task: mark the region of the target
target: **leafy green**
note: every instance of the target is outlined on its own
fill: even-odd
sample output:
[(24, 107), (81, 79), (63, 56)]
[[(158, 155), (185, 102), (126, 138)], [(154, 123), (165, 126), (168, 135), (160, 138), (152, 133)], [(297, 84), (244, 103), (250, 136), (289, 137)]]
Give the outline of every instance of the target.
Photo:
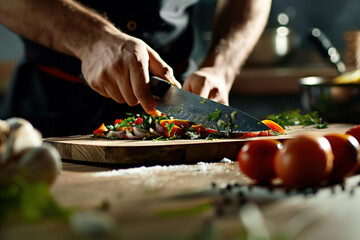
[(282, 127), (284, 128), (290, 126), (302, 125), (306, 126), (315, 125), (316, 128), (327, 128), (328, 124), (327, 122), (323, 120), (323, 118), (319, 115), (317, 111), (307, 112), (309, 113), (301, 114), (301, 113), (300, 109), (294, 110), (290, 109), (278, 114), (273, 114), (266, 117), (266, 119), (272, 120), (273, 121), (277, 123)]
[(214, 111), (216, 112), (210, 113), (207, 115), (207, 119), (210, 121), (218, 121), (220, 119), (221, 115), (221, 110), (217, 109)]
[(34, 183), (30, 183), (23, 179), (24, 178), (17, 177), (15, 181), (17, 183), (8, 187), (0, 189), (0, 221), (4, 221), (11, 218), (18, 217), (23, 220), (32, 222), (37, 221), (44, 220), (48, 218), (56, 218), (64, 220), (67, 220), (71, 213), (71, 210), (60, 206), (53, 198), (50, 192), (50, 188), (48, 184), (40, 182)]
[(175, 125), (175, 123), (169, 123), (171, 124), (167, 123), (166, 122), (166, 126), (168, 133), (169, 137), (170, 136), (173, 128)]
[(238, 113), (239, 112), (235, 111), (231, 113), (231, 117), (234, 121), (236, 118)]

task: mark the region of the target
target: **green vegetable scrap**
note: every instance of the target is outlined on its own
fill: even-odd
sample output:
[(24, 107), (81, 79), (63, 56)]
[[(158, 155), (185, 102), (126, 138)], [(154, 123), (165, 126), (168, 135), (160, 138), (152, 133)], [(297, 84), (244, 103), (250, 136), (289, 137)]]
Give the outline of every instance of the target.
[(207, 119), (210, 121), (218, 121), (220, 119), (221, 115), (221, 110), (217, 109), (214, 111), (216, 112), (210, 113), (207, 115)]
[(171, 135), (172, 130), (175, 125), (175, 123), (170, 123), (172, 124), (166, 123), (166, 127), (168, 132), (168, 135)]
[(284, 128), (288, 126), (304, 125), (305, 126), (315, 125), (315, 127), (320, 129), (328, 127), (328, 123), (320, 116), (319, 115), (317, 111), (313, 111), (302, 115), (300, 109), (294, 110), (290, 109), (286, 111), (278, 114), (273, 114), (266, 117), (266, 119), (268, 119), (273, 121), (277, 123), (282, 127)]
[(55, 201), (51, 195), (49, 186), (46, 184), (41, 182), (35, 183), (29, 183), (22, 178), (18, 177), (15, 184), (5, 188), (0, 188), (0, 222), (15, 218), (18, 219), (32, 222), (44, 220), (50, 218), (55, 218), (66, 221), (71, 214), (71, 210), (62, 207)]

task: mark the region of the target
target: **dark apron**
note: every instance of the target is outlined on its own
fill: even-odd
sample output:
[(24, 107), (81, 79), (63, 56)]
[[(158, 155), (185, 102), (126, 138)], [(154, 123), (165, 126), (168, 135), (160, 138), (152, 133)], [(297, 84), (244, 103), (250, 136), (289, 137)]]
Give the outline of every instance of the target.
[[(80, 60), (52, 50), (26, 39), (22, 39), (26, 50), (26, 55), (17, 68), (8, 92), (5, 98), (0, 111), (0, 118), (19, 117), (25, 118), (43, 133), (44, 137), (53, 136), (61, 136), (90, 133), (94, 130), (103, 122), (110, 124), (117, 118), (122, 118), (126, 112), (135, 112), (139, 113), (143, 111), (140, 106), (130, 107), (125, 104), (119, 104), (112, 100), (103, 97), (83, 84), (78, 77), (81, 72), (81, 64)], [(158, 52), (163, 59), (173, 68), (177, 79), (181, 81), (196, 68), (190, 59), (193, 41), (193, 35), (190, 22), (191, 10), (198, 0), (167, 0), (161, 1), (141, 0), (113, 1), (83, 0), (84, 4), (106, 15), (120, 30), (143, 40)]]

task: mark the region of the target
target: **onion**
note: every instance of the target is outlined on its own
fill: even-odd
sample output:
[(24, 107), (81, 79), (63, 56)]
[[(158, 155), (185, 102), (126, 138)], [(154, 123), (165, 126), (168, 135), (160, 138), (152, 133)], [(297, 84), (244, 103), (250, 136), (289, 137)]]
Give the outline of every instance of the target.
[(114, 137), (118, 139), (124, 139), (126, 135), (126, 131), (125, 130), (122, 130), (118, 131), (109, 131), (107, 135), (105, 136), (108, 138), (112, 138)]
[(162, 136), (162, 133), (157, 132), (157, 131), (152, 128), (149, 129), (149, 130), (152, 136), (154, 137), (158, 137)]
[(115, 132), (115, 136), (120, 139), (124, 139), (126, 135), (126, 131), (124, 130), (120, 130), (122, 131), (117, 131)]
[(139, 138), (140, 139), (142, 139), (147, 136), (150, 132), (144, 129), (136, 127), (133, 128), (135, 136)]
[(163, 129), (161, 125), (160, 125), (157, 121), (155, 125), (156, 127), (156, 131), (160, 133), (163, 133)]
[(129, 129), (126, 129), (126, 137), (129, 139), (139, 139), (131, 133)]

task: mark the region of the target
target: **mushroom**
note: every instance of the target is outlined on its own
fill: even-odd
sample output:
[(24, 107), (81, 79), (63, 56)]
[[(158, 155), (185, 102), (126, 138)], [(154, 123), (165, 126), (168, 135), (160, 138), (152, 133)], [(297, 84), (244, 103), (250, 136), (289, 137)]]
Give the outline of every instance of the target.
[(18, 168), (18, 174), (22, 176), (30, 182), (39, 182), (39, 181), (47, 183), (50, 185), (56, 180), (57, 176), (61, 173), (62, 169), (61, 159), (59, 154), (57, 150), (52, 146), (47, 144), (43, 144), (42, 146), (30, 149), (23, 155), (19, 161)]
[(20, 156), (24, 151), (34, 147), (39, 147), (42, 143), (42, 136), (40, 132), (36, 129), (29, 123), (25, 123), (17, 124), (13, 125), (9, 123), (10, 128), (10, 132), (9, 137), (7, 141), (6, 147), (1, 157), (0, 162), (4, 163), (5, 162), (12, 158), (16, 158)]

